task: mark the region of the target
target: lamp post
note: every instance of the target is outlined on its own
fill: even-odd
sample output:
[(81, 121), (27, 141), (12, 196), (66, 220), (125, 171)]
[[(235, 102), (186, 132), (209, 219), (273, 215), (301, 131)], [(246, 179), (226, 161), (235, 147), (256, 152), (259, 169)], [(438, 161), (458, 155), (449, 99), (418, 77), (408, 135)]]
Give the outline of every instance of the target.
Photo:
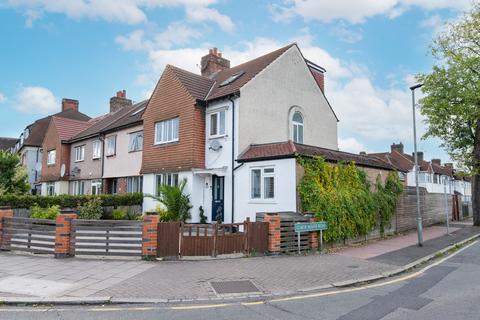
[[(450, 177), (446, 176), (444, 178), (443, 184), (444, 182), (444, 203), (446, 219), (446, 226), (448, 236), (450, 234), (449, 223), (448, 203), (447, 192), (447, 183), (450, 184)], [(450, 190), (449, 191), (450, 193)]]
[(412, 94), (413, 129), (414, 137), (414, 154), (415, 174), (416, 194), (417, 214), (416, 218), (417, 224), (418, 242), (418, 246), (423, 246), (423, 238), (422, 221), (420, 209), (420, 204), (419, 181), (418, 174), (419, 169), (418, 164), (417, 145), (416, 128), (416, 122), (415, 99), (415, 90), (423, 86), (423, 84), (417, 84), (410, 87)]

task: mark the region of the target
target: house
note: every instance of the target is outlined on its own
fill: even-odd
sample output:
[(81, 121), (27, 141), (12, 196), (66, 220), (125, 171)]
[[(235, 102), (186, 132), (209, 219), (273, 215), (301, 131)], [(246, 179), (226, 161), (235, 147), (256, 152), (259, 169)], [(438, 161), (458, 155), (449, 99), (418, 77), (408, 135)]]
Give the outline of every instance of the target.
[(20, 155), (22, 165), (25, 167), (28, 173), (28, 181), (31, 187), (31, 192), (35, 194), (40, 194), (41, 190), (41, 186), (40, 179), (42, 171), (42, 161), (43, 155), (42, 148), (42, 144), (52, 117), (62, 118), (82, 121), (86, 121), (90, 120), (90, 117), (80, 112), (79, 111), (79, 104), (78, 100), (68, 99), (64, 98), (62, 101), (62, 111), (52, 115), (42, 118), (27, 126), (20, 136), (17, 143), (12, 151)]
[(43, 154), (41, 163), (42, 171), (40, 179), (41, 185), (41, 195), (53, 195), (68, 194), (69, 190), (70, 162), (70, 145), (69, 140), (75, 135), (91, 126), (93, 122), (87, 121), (82, 121), (59, 117), (51, 116), (46, 130), (42, 145)]
[(17, 138), (0, 137), (0, 150), (7, 151), (11, 151), (15, 146), (18, 140)]
[[(295, 187), (297, 169), (293, 155), (289, 152), (287, 160), (281, 157), (263, 160), (243, 158), (254, 145), (263, 144), (269, 149), (269, 144), (283, 141), (284, 147), (291, 139), (296, 149), (303, 145), (317, 147), (334, 152), (338, 150), (337, 139), (337, 118), (324, 93), (324, 77), (325, 69), (304, 58), (298, 46), (292, 44), (232, 68), (230, 62), (215, 48), (201, 59), (201, 75), (192, 73), (171, 65), (167, 65), (151, 96), (143, 115), (144, 133), (144, 146), (141, 172), (143, 176), (143, 192), (158, 195), (161, 184), (176, 185), (183, 179), (187, 182), (185, 192), (189, 194), (192, 205), (192, 222), (199, 222), (199, 212), (203, 209), (209, 221), (222, 220), (228, 222), (243, 221), (245, 217), (255, 218), (254, 213), (275, 210), (295, 210), (297, 206)], [(144, 197), (144, 210), (154, 210), (158, 203), (151, 198)], [(252, 164), (258, 164), (260, 169), (253, 169)], [(248, 160), (252, 160), (249, 165), (244, 165)], [(251, 192), (252, 183), (256, 192)], [(379, 161), (385, 167), (391, 167)]]
[[(141, 117), (146, 101), (133, 105), (131, 100), (126, 98), (126, 93), (124, 89), (110, 99), (110, 108), (108, 113), (92, 120), (93, 124), (70, 139), (71, 148), (70, 165), (70, 183), (69, 194), (78, 194), (122, 193), (131, 190), (132, 192), (141, 190), (141, 178), (138, 177), (141, 164), (141, 155), (133, 151), (140, 151), (143, 140), (141, 133), (143, 127)], [(129, 152), (130, 134), (133, 129), (135, 137), (132, 152)], [(131, 180), (135, 180), (135, 187), (131, 187)], [(130, 175), (136, 177), (129, 180)]]

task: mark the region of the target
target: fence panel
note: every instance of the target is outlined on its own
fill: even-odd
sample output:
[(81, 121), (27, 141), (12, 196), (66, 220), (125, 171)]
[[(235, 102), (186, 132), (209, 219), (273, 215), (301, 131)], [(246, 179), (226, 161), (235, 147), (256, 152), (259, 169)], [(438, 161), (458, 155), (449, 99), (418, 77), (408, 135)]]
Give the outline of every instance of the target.
[(99, 220), (72, 220), (72, 255), (90, 255), (113, 256), (141, 256), (142, 246), (142, 222), (134, 221)]
[(180, 252), (179, 248), (180, 222), (160, 222), (158, 225), (158, 235), (157, 256), (162, 257), (171, 257), (178, 256)]
[(215, 243), (214, 242), (215, 228), (215, 224), (182, 224), (180, 228), (180, 233), (181, 237), (180, 244), (180, 252), (182, 256), (204, 256), (215, 255), (214, 250)]
[(217, 254), (228, 254), (245, 252), (247, 248), (247, 241), (245, 223), (238, 223), (234, 224), (216, 224), (216, 238), (215, 245), (216, 243), (215, 252)]
[(7, 217), (3, 219), (3, 226), (2, 237), (0, 240), (0, 249), (5, 250), (25, 251), (26, 252), (35, 253), (54, 254), (55, 244), (55, 233), (56, 225), (54, 220), (38, 219), (33, 219), (17, 217)]
[[(298, 251), (298, 234), (294, 231), (294, 227), (295, 223), (302, 222), (309, 222), (309, 218), (299, 217), (286, 217), (282, 216), (280, 222), (280, 238), (281, 236), (280, 247), (281, 251), (286, 253)], [(309, 238), (309, 232), (300, 233), (300, 250), (305, 251), (310, 249)]]
[(247, 245), (247, 252), (264, 253), (268, 251), (268, 223), (264, 222), (247, 222), (247, 238), (248, 236)]

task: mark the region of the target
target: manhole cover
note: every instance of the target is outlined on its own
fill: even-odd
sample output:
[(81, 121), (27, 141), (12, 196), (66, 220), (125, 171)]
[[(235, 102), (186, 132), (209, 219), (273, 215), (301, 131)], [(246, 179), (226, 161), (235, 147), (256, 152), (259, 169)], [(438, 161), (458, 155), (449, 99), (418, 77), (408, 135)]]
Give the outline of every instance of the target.
[(213, 288), (217, 294), (225, 294), (246, 293), (261, 292), (251, 281), (247, 280), (241, 281), (228, 281), (210, 282)]

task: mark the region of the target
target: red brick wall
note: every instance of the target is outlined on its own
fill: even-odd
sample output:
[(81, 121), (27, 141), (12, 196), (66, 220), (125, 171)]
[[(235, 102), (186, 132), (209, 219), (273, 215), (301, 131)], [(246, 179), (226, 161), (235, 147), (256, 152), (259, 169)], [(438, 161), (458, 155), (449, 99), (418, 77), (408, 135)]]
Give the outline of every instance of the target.
[[(204, 108), (196, 105), (196, 101), (188, 92), (181, 83), (175, 76), (172, 70), (167, 66), (153, 93), (143, 117), (144, 123), (144, 143), (142, 167), (141, 173), (155, 173), (169, 171), (177, 171), (188, 170), (192, 168), (204, 168), (205, 138), (205, 112)], [(154, 145), (155, 123), (159, 121), (170, 119), (175, 117), (179, 117), (179, 141), (174, 143), (159, 145)]]
[[(40, 181), (49, 181), (64, 180), (68, 180), (68, 176), (66, 176), (61, 180), (60, 177), (61, 164), (65, 164), (66, 172), (67, 174), (69, 172), (70, 164), (70, 144), (62, 144), (60, 140), (54, 124), (51, 121), (46, 133), (42, 146), (43, 150), (42, 163), (42, 175)], [(47, 165), (48, 151), (53, 150), (54, 148), (56, 151), (56, 161), (54, 165)]]

